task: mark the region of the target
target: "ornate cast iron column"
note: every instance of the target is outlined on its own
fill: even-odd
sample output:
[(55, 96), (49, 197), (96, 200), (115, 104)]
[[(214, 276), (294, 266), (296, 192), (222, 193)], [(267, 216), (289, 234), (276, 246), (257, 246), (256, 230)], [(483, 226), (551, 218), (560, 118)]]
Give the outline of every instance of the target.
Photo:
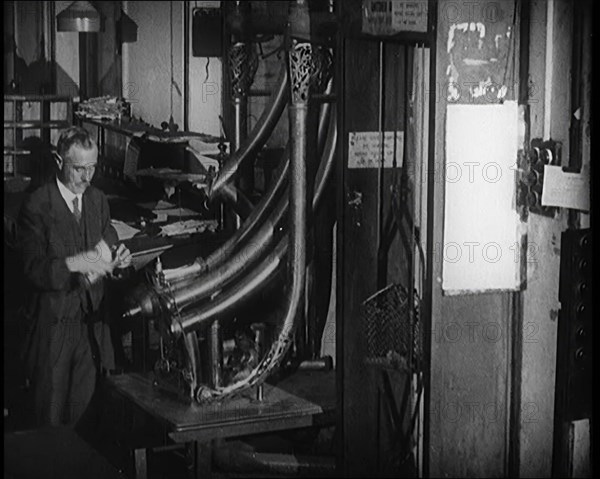
[[(237, 1), (231, 18), (232, 34), (232, 42), (229, 52), (229, 66), (231, 89), (231, 97), (234, 113), (234, 136), (231, 140), (231, 153), (237, 151), (247, 137), (248, 131), (247, 123), (248, 109), (248, 92), (253, 82), (258, 65), (258, 58), (255, 45), (251, 40), (252, 36), (249, 28), (250, 18), (250, 9), (249, 2), (243, 2)], [(247, 161), (240, 171), (238, 185), (242, 191), (248, 194), (253, 187), (252, 176), (252, 166)], [(239, 227), (239, 220), (237, 226)]]
[[(314, 178), (317, 168), (316, 159), (317, 142), (311, 140), (317, 130), (308, 124), (310, 118), (316, 119), (315, 111), (311, 101), (311, 95), (324, 91), (331, 77), (332, 71), (332, 55), (329, 49), (311, 42), (310, 23), (307, 2), (299, 1), (292, 5), (290, 12), (290, 31), (289, 64), (291, 92), (291, 104), (289, 109), (290, 125), (290, 138), (292, 154), (302, 159), (304, 171), (304, 197), (313, 198)], [(298, 333), (300, 337), (298, 343), (300, 359), (315, 359), (318, 353), (316, 345), (317, 326), (316, 312), (314, 306), (314, 265), (312, 260), (314, 248), (314, 228), (306, 228), (304, 235), (305, 255), (308, 264), (306, 276), (304, 308), (297, 321), (301, 329)], [(314, 225), (311, 208), (306, 208), (306, 223)], [(292, 169), (292, 179), (300, 174)]]
[[(230, 154), (236, 151), (247, 136), (247, 95), (249, 88), (253, 81), (258, 64), (258, 60), (253, 43), (243, 41), (247, 38), (246, 28), (248, 15), (248, 4), (237, 0), (232, 17), (235, 24), (235, 32), (232, 36), (233, 41), (229, 51), (229, 66), (231, 89), (231, 98), (234, 111), (234, 136), (231, 140), (230, 149)], [(208, 353), (210, 369), (211, 386), (215, 388), (222, 386), (222, 369), (223, 363), (222, 336), (221, 327), (217, 319), (210, 326), (208, 337)], [(235, 229), (239, 229), (241, 222), (240, 217), (233, 212), (233, 217)], [(241, 171), (242, 178), (245, 172)]]
[(246, 120), (247, 112), (247, 97), (249, 89), (253, 81), (258, 65), (258, 59), (254, 43), (236, 42), (231, 47), (229, 51), (229, 60), (232, 102), (234, 109), (234, 134), (233, 143), (231, 146), (231, 152), (236, 151), (239, 147), (247, 135), (247, 124)]
[(289, 349), (303, 305), (306, 263), (306, 212), (307, 208), (306, 179), (307, 112), (311, 86), (318, 77), (317, 64), (313, 62), (313, 49), (310, 40), (310, 25), (307, 2), (298, 0), (290, 6), (290, 41), (288, 45), (288, 62), (290, 74), (291, 102), (289, 109), (290, 141), (290, 167), (288, 249), (288, 289), (286, 297), (286, 309), (282, 319), (279, 335), (266, 355), (255, 369), (244, 379), (234, 384), (221, 388), (199, 388), (197, 398), (200, 402), (210, 401), (232, 395), (262, 383), (279, 364)]

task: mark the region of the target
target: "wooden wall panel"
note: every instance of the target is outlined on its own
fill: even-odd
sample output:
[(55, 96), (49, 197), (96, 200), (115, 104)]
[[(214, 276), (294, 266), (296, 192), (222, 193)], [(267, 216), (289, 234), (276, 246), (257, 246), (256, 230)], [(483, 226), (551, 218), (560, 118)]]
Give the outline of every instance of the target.
[[(412, 192), (420, 187), (415, 182), (414, 154), (411, 158), (405, 150), (397, 152), (398, 168), (348, 169), (348, 132), (403, 131), (405, 145), (407, 141), (407, 82), (412, 80), (412, 49), (397, 39), (365, 37), (360, 32), (361, 1), (353, 0), (343, 4), (341, 16), (349, 21), (343, 23), (343, 64), (341, 68), (342, 132), (340, 136), (343, 165), (340, 165), (343, 193), (339, 195), (342, 220), (339, 239), (341, 264), (338, 270), (341, 294), (338, 309), (338, 340), (341, 344), (341, 372), (344, 473), (353, 476), (378, 476), (410, 474), (408, 464), (399, 465), (402, 454), (393, 410), (400, 414), (409, 378), (404, 372), (389, 371), (389, 391), (385, 386), (383, 369), (365, 365), (367, 351), (361, 304), (376, 292), (393, 283), (410, 287), (410, 232), (406, 224), (403, 242), (398, 230), (389, 246), (382, 248), (382, 229), (392, 212), (392, 188), (396, 188), (407, 205), (406, 212), (412, 216)], [(400, 421), (403, 429), (408, 425), (411, 407), (406, 407)], [(405, 167), (412, 162), (402, 179), (403, 169), (399, 167), (403, 155)]]
[(392, 400), (383, 388), (382, 370), (365, 364), (366, 350), (364, 319), (361, 315), (363, 301), (390, 283), (409, 284), (408, 255), (397, 234), (392, 246), (382, 258), (378, 258), (381, 223), (391, 211), (391, 188), (394, 183), (399, 183), (401, 170), (388, 168), (348, 169), (348, 132), (363, 131), (405, 131), (406, 80), (409, 76), (406, 46), (396, 43), (360, 38), (353, 34), (344, 40), (342, 92), (343, 126), (340, 140), (343, 151), (343, 182), (342, 207), (343, 213), (341, 251), (341, 284), (342, 296), (338, 324), (342, 323), (342, 406), (344, 437), (343, 453), (345, 472), (352, 476), (381, 475), (391, 471), (400, 454), (399, 446), (393, 437), (396, 432), (392, 419), (391, 408), (400, 409), (407, 377), (404, 373), (391, 373), (390, 380), (394, 396)]
[[(433, 477), (501, 477), (507, 475), (508, 459), (508, 412), (510, 408), (510, 372), (509, 363), (511, 356), (512, 295), (508, 293), (475, 294), (452, 297), (443, 296), (441, 288), (443, 231), (444, 213), (444, 181), (435, 181), (433, 196), (433, 209), (429, 211), (433, 221), (433, 245), (439, 245), (432, 252), (432, 321), (430, 386), (428, 406), (429, 422), (429, 474)], [(500, 101), (493, 91), (483, 97), (475, 97), (469, 87), (491, 78), (496, 88), (511, 80), (517, 62), (510, 61), (509, 42), (503, 40), (519, 34), (513, 23), (514, 2), (480, 2), (471, 9), (467, 4), (440, 0), (438, 10), (436, 77), (435, 146), (435, 178), (444, 178), (446, 109), (453, 92), (448, 83), (453, 81), (461, 94), (452, 100), (459, 103), (492, 103)], [(475, 66), (467, 67), (467, 62), (452, 66), (451, 60), (459, 61), (465, 58), (487, 60), (495, 45), (503, 62), (469, 62)], [(455, 34), (454, 41), (461, 42), (461, 54), (451, 59), (448, 51), (450, 32)], [(513, 82), (505, 99), (515, 99)], [(501, 70), (505, 66), (511, 69), (505, 77)], [(503, 32), (495, 44), (493, 38)], [(484, 37), (479, 36), (483, 24)]]
[[(528, 264), (527, 287), (523, 294), (523, 322), (522, 381), (520, 395), (522, 414), (518, 435), (520, 446), (518, 465), (519, 477), (549, 477), (552, 473), (552, 442), (554, 430), (554, 403), (558, 325), (557, 321), (560, 305), (558, 293), (559, 288), (561, 234), (568, 226), (568, 211), (561, 208), (555, 219), (531, 213), (528, 220), (528, 242), (535, 247), (535, 253)], [(570, 97), (572, 76), (571, 65), (573, 2), (566, 0), (551, 2), (538, 0), (530, 2), (529, 91), (529, 105), (531, 113), (531, 138), (551, 138), (562, 143), (563, 165), (567, 165), (569, 146), (569, 130), (573, 111)], [(547, 86), (551, 86), (552, 92), (549, 101), (545, 100)], [(552, 28), (548, 23), (549, 6), (552, 10)], [(546, 50), (547, 41), (551, 43), (550, 51)]]
[[(344, 447), (343, 454), (346, 473), (350, 475), (365, 475), (375, 470), (377, 453), (377, 432), (378, 412), (374, 372), (364, 365), (365, 344), (361, 320), (361, 302), (377, 291), (376, 276), (378, 233), (378, 207), (379, 175), (375, 169), (348, 169), (343, 164), (344, 178), (342, 198), (343, 206), (341, 257), (342, 261), (340, 283), (343, 293), (343, 299), (338, 310), (338, 325), (341, 321), (342, 357), (342, 378)], [(343, 114), (344, 119), (340, 137), (343, 151), (342, 160), (347, 161), (347, 139), (349, 131), (378, 131), (379, 63), (378, 43), (347, 38), (344, 43)]]

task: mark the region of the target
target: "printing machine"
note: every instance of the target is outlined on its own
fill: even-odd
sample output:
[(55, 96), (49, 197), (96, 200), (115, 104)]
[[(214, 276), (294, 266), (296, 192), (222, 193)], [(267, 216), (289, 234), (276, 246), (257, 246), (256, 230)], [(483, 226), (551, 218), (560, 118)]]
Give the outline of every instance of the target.
[[(331, 32), (325, 26), (333, 24), (326, 7), (312, 24), (307, 2), (290, 2), (289, 27), (285, 28), (288, 17), (282, 15), (276, 26), (252, 17), (245, 2), (236, 2), (226, 15), (230, 35), (229, 62), (233, 127), (228, 150), (223, 141), (219, 145), (219, 154), (211, 157), (218, 162), (218, 168), (204, 168), (205, 180), (191, 188), (186, 181), (177, 182), (179, 195), (183, 192), (189, 204), (200, 205), (203, 219), (216, 221), (218, 226), (193, 239), (203, 244), (184, 253), (170, 254), (177, 260), (169, 262), (166, 253), (135, 276), (135, 286), (128, 291), (122, 323), (146, 326), (150, 335), (158, 336), (158, 350), (154, 351), (154, 364), (145, 364), (146, 369), (153, 369), (156, 387), (200, 404), (226, 399), (254, 387), (262, 395), (262, 384), (273, 371), (284, 369), (331, 367), (331, 358), (320, 358), (318, 349), (327, 313), (331, 276), (330, 263), (315, 265), (315, 233), (332, 242), (332, 220), (316, 222), (327, 196), (336, 151), (337, 135), (333, 87), (334, 55)], [(287, 52), (267, 105), (251, 132), (245, 136), (241, 120), (246, 117), (249, 92), (257, 66), (256, 43), (261, 38), (256, 29), (265, 29), (267, 24), (274, 34), (282, 34)], [(206, 165), (185, 134), (172, 134), (147, 131), (131, 139), (141, 141), (137, 149), (147, 154), (139, 156), (135, 183), (146, 193), (160, 194), (160, 184), (169, 183), (157, 174), (149, 183), (139, 172), (149, 164), (161, 173), (150, 153), (158, 146), (170, 148), (170, 156), (177, 159), (184, 175), (190, 162), (180, 158), (190, 154), (202, 165)], [(260, 198), (244, 188), (248, 164), (265, 151), (265, 144), (278, 123), (285, 120), (283, 113), (288, 108), (289, 140)], [(313, 114), (318, 116), (318, 128), (313, 128), (307, 120)], [(308, 297), (319, 305), (307, 306)]]

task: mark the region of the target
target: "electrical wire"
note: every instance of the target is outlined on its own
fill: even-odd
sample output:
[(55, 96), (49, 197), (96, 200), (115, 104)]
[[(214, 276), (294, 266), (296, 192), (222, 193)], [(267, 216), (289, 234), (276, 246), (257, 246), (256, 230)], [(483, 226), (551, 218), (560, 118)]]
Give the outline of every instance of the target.
[[(425, 136), (425, 115), (426, 109), (424, 104), (425, 94), (427, 83), (425, 76), (426, 63), (425, 58), (425, 47), (424, 45), (420, 47), (421, 53), (421, 75), (422, 81), (421, 90), (421, 95), (420, 99), (422, 103), (420, 116), (421, 122), (420, 132), (421, 136), (420, 183), (422, 188), (427, 186), (427, 183), (423, 181), (424, 179), (423, 173), (425, 165), (426, 159), (424, 154), (425, 150), (424, 146), (427, 145), (427, 139)], [(426, 265), (424, 252), (423, 255), (421, 267), (421, 276), (420, 285), (422, 294), (425, 284), (425, 273)], [(423, 197), (421, 194), (419, 204), (419, 221), (421, 221), (423, 217)], [(422, 228), (420, 228), (419, 239), (418, 245), (422, 253)]]
[[(384, 110), (383, 106), (384, 102), (384, 41), (378, 41), (379, 71), (378, 85), (379, 89), (378, 96), (378, 130), (380, 150), (380, 163), (378, 173), (378, 191), (377, 214), (377, 228), (380, 244), (381, 239), (384, 235), (382, 228), (385, 223), (383, 216), (384, 192), (383, 193), (384, 173), (385, 160), (384, 133)], [(383, 278), (383, 281), (377, 285), (378, 289), (384, 287), (388, 278)]]
[(203, 84), (206, 84), (209, 78), (209, 71), (210, 57), (207, 57), (206, 65), (205, 67), (205, 71), (206, 75)]
[(170, 81), (170, 117), (173, 118), (173, 88), (174, 78), (173, 71), (174, 73), (173, 58), (173, 2), (169, 2), (170, 8)]
[[(420, 104), (420, 139), (421, 143), (420, 156), (420, 170), (419, 175), (421, 188), (426, 188), (426, 184), (423, 180), (423, 174), (425, 162), (424, 147), (427, 144), (425, 136), (425, 113), (427, 110), (425, 104), (425, 94), (427, 82), (425, 76), (425, 70), (426, 66), (425, 57), (425, 45), (419, 46), (421, 64), (420, 69), (421, 86), (419, 100)], [(415, 414), (418, 414), (416, 433), (416, 468), (419, 469), (419, 457), (421, 453), (420, 448), (421, 444), (419, 438), (421, 431), (422, 419), (421, 414), (421, 398), (423, 394), (423, 387), (422, 358), (419, 356), (418, 361), (417, 386), (418, 396), (415, 408)], [(420, 276), (419, 285), (419, 293), (422, 297), (425, 284), (425, 272), (426, 266), (425, 255), (422, 248), (421, 223), (423, 216), (423, 196), (421, 190), (419, 193), (419, 234), (416, 242), (420, 252), (419, 258), (421, 262), (419, 269)], [(420, 334), (423, 335), (424, 328), (421, 326)], [(423, 347), (421, 342), (421, 353)]]
[[(415, 226), (416, 222), (415, 215), (415, 205), (416, 197), (414, 185), (414, 178), (412, 186), (408, 173), (409, 161), (417, 162), (415, 158), (409, 159), (407, 154), (408, 146), (408, 140), (403, 143), (404, 148), (405, 164), (403, 170), (405, 177), (405, 187), (407, 191), (407, 202), (410, 201), (410, 205), (407, 205), (410, 231), (411, 232), (409, 242), (410, 248), (409, 261), (409, 281), (408, 298), (409, 302), (408, 315), (411, 332), (411, 344), (414, 345), (415, 323), (416, 324), (414, 307), (415, 301), (414, 295), (415, 287), (415, 281), (414, 277), (415, 273)], [(409, 88), (409, 51), (415, 51), (408, 46), (404, 48), (404, 129), (408, 132), (409, 118), (408, 114), (409, 98), (408, 94)], [(414, 347), (409, 348), (409, 366), (414, 367)], [(395, 109), (399, 112), (399, 107)], [(399, 95), (397, 100), (399, 102)]]
[[(517, 9), (518, 4), (520, 0), (514, 0), (513, 7), (512, 21), (510, 25), (511, 29), (510, 39), (506, 56), (506, 61), (503, 76), (502, 86), (505, 86), (511, 61), (512, 59), (512, 68), (510, 68), (512, 76), (510, 84), (511, 86), (515, 85), (514, 79), (516, 55), (515, 56), (516, 43)], [(503, 97), (499, 103), (503, 103), (504, 99)], [(519, 99), (518, 98), (518, 94), (514, 95)]]

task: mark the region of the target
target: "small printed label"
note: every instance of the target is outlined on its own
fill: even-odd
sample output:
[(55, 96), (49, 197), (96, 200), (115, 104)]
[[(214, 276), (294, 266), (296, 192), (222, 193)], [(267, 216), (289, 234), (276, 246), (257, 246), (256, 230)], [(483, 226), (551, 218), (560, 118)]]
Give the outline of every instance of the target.
[(392, 35), (401, 32), (427, 32), (427, 24), (428, 0), (388, 0), (384, 1), (378, 0), (363, 0), (362, 17), (362, 32), (374, 35)]
[(390, 131), (386, 132), (349, 132), (348, 147), (348, 168), (383, 168), (402, 167), (403, 163), (404, 137), (404, 131)]

